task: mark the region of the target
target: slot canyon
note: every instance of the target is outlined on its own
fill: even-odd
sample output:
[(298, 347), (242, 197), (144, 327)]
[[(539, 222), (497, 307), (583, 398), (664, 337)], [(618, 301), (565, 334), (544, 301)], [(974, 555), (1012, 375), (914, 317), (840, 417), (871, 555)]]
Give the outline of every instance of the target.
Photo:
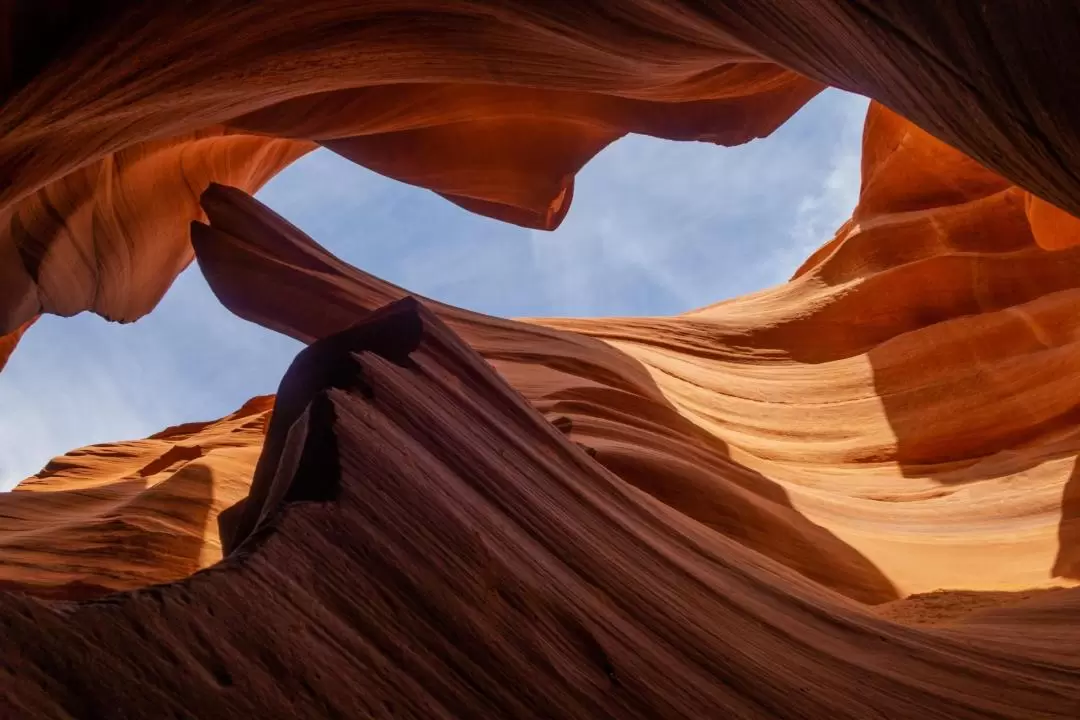
[[(74, 448), (0, 496), (0, 718), (1080, 718), (1080, 373), (1080, 66), (1071, 62), (1080, 6), (1066, 0), (917, 3), (906, 0), (334, 0), (234, 2), (223, 0), (16, 0), (0, 7), (0, 372), (45, 315), (142, 322), (193, 262), (220, 303), (238, 317), (304, 344), (276, 388), (215, 421), (176, 424), (148, 437)], [(574, 176), (597, 154), (627, 134), (729, 146), (763, 142), (827, 87), (867, 97), (857, 207), (782, 284), (671, 316), (506, 319), (440, 302), (350, 265), (253, 196), (280, 171), (317, 148), (441, 197), (471, 213), (546, 233), (574, 213)]]

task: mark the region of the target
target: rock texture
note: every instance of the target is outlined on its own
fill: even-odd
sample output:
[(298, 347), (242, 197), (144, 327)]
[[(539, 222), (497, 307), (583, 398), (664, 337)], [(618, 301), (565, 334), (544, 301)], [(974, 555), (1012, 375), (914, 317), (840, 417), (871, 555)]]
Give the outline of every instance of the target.
[(254, 398), (236, 412), (215, 422), (187, 424), (170, 428), (144, 440), (97, 445), (77, 450), (51, 461), (41, 473), (22, 482), (13, 492), (0, 494), (0, 588), (65, 599), (86, 598), (179, 579), (222, 558), (216, 517), (222, 509), (239, 502), (249, 493), (251, 470), (259, 456), (273, 397)]
[[(1009, 179), (1069, 212), (1080, 213), (1080, 130), (1074, 120), (1080, 113), (1080, 72), (1067, 58), (1080, 12), (1072, 3), (996, 3), (916, 7), (904, 1), (809, 0), (790, 7), (763, 0), (703, 4), (590, 0), (573, 6), (527, 0), (460, 2), (417, 0), (402, 4), (270, 1), (242, 5), (221, 0), (85, 3), (54, 0), (38, 5), (19, 3), (0, 12), (0, 249), (0, 333), (10, 332), (42, 310), (66, 315), (89, 309), (116, 320), (132, 320), (149, 311), (190, 257), (184, 228), (199, 213), (194, 199), (212, 180), (251, 189), (318, 142), (386, 174), (433, 189), (467, 208), (521, 224), (553, 228), (570, 204), (573, 173), (599, 149), (628, 131), (733, 144), (769, 134), (826, 83), (875, 98)], [(1033, 198), (1030, 209), (1038, 225), (1056, 237), (1061, 214)]]
[[(91, 310), (122, 321), (147, 313), (192, 256), (223, 303), (240, 316), (310, 344), (285, 375), (276, 400), (261, 397), (220, 421), (173, 428), (146, 440), (87, 448), (59, 458), (0, 502), (0, 714), (13, 717), (748, 717), (1080, 717), (1079, 613), (1080, 571), (1080, 319), (1080, 99), (1080, 70), (1067, 59), (1080, 12), (1069, 3), (957, 3), (941, 8), (891, 1), (535, 3), (513, 0), (460, 3), (108, 2), (94, 8), (62, 1), (0, 12), (0, 304), (0, 364), (38, 313)], [(500, 220), (551, 229), (570, 208), (575, 170), (626, 131), (733, 144), (768, 134), (826, 84), (869, 94), (860, 198), (852, 217), (782, 286), (670, 318), (501, 320), (418, 298), (340, 261), (247, 194), (316, 144)]]
[[(434, 303), (430, 306), (522, 394), (617, 474), (681, 511), (853, 598), (873, 603), (937, 589), (998, 590), (1074, 584), (1080, 552), (1075, 467), (1080, 445), (1075, 399), (1080, 388), (1080, 250), (1044, 251), (1036, 241), (1026, 219), (1023, 193), (877, 105), (868, 120), (866, 183), (853, 219), (784, 286), (671, 318), (504, 321)], [(293, 227), (242, 193), (215, 186), (203, 198), (212, 226), (196, 225), (192, 234), (202, 270), (220, 299), (237, 314), (308, 343), (331, 334), (407, 292), (341, 263)], [(917, 191), (886, 185), (879, 168), (906, 166)], [(886, 125), (900, 132), (898, 138), (879, 137)], [(932, 157), (936, 176), (920, 164)], [(890, 149), (875, 156), (878, 141)]]
[[(1015, 322), (1036, 322), (1040, 304), (1059, 309), (1076, 291), (1044, 289), (1031, 302), (991, 292), (1018, 262), (1041, 272), (1071, 257), (1038, 248), (1029, 231), (1010, 248), (959, 255), (988, 267), (968, 289), (986, 303), (982, 313), (965, 313), (965, 300), (928, 294), (937, 311), (881, 312), (873, 307), (882, 282), (905, 268), (949, 267), (958, 255), (948, 242), (853, 271), (846, 259), (873, 225), (843, 227), (831, 249), (781, 288), (670, 319), (505, 321), (426, 301), (429, 312), (393, 286), (345, 265), (241, 191), (213, 185), (202, 200), (210, 223), (192, 228), (199, 264), (221, 300), (239, 315), (312, 343), (286, 375), (247, 498), (218, 517), (226, 559), (182, 582), (74, 605), (9, 598), (10, 669), (55, 680), (12, 683), (12, 713), (89, 715), (118, 703), (137, 715), (164, 698), (198, 717), (256, 714), (430, 716), (699, 716), (721, 709), (732, 716), (1071, 717), (1080, 707), (1080, 668), (1068, 650), (1077, 593), (970, 592), (1045, 584), (1056, 574), (1076, 532), (1059, 508), (1076, 449), (1069, 414), (1040, 424), (1024, 413), (1000, 410), (1012, 376), (1029, 383), (1022, 396), (1067, 392), (1053, 386), (1073, 375), (1030, 377), (1052, 353), (1069, 354), (1068, 332), (1055, 347), (1021, 345), (976, 363), (928, 363), (923, 355), (947, 341), (981, 343)], [(240, 443), (258, 451), (265, 404), (240, 415)], [(343, 682), (344, 667), (384, 667), (374, 685)], [(989, 414), (970, 436), (945, 422), (959, 401), (968, 420)], [(1024, 227), (1024, 206), (1008, 188), (996, 201)], [(97, 637), (76, 660), (55, 664), (78, 637)], [(942, 585), (966, 590), (897, 600)], [(147, 669), (142, 653), (181, 672)], [(847, 341), (822, 342), (835, 322)], [(890, 395), (918, 397), (889, 412)], [(944, 624), (945, 630), (908, 630), (904, 624)], [(964, 202), (940, 207), (941, 216), (963, 211)], [(882, 604), (879, 619), (856, 601)], [(132, 695), (123, 688), (137, 679), (146, 690)], [(926, 370), (898, 372), (905, 361)], [(876, 383), (899, 382), (886, 394)]]
[[(300, 355), (283, 380), (267, 441), (248, 503), (252, 526), (233, 525), (236, 549), (224, 562), (185, 581), (55, 609), (15, 594), (3, 598), (5, 633), (0, 666), (19, 673), (4, 701), (9, 714), (29, 717), (105, 715), (121, 707), (128, 716), (429, 717), (738, 717), (1070, 717), (1078, 708), (1074, 626), (1031, 622), (1032, 613), (1007, 613), (973, 627), (918, 630), (880, 620), (644, 494), (603, 469), (527, 403), (435, 316), (408, 298), (371, 314), (359, 325), (317, 343)], [(1065, 617), (1076, 604), (1072, 595), (1042, 612)]]

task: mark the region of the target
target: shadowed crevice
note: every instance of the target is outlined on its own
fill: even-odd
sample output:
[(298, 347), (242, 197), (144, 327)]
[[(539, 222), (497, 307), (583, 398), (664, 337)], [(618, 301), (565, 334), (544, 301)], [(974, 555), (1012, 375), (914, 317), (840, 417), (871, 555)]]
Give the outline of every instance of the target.
[[(337, 485), (336, 448), (333, 438), (324, 434), (309, 436), (311, 429), (332, 426), (333, 412), (323, 394), (330, 388), (351, 390), (366, 396), (372, 394), (353, 352), (369, 352), (399, 365), (409, 366), (409, 355), (420, 341), (422, 327), (416, 314), (417, 302), (409, 297), (405, 299), (366, 315), (365, 321), (303, 349), (287, 370), (279, 387), (275, 406), (263, 450), (256, 467), (249, 496), (218, 516), (223, 552), (227, 555), (238, 548), (256, 531), (257, 525), (271, 515), (280, 503), (290, 501), (329, 501), (335, 496)], [(309, 479), (301, 485), (292, 480), (298, 475)]]
[(1064, 486), (1061, 502), (1061, 517), (1058, 529), (1058, 549), (1052, 570), (1052, 576), (1080, 580), (1080, 458), (1074, 463), (1072, 471)]

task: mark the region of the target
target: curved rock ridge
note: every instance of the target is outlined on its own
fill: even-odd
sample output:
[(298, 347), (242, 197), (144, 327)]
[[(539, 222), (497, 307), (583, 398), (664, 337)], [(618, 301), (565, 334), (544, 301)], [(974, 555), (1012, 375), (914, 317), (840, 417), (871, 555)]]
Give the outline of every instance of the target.
[(183, 578), (221, 558), (217, 513), (243, 499), (249, 492), (251, 471), (259, 455), (274, 398), (258, 396), (219, 421), (174, 426), (144, 440), (88, 446), (52, 460), (40, 473), (21, 482), (12, 492), (0, 494), (0, 588), (59, 598), (85, 598)]
[(1077, 225), (1063, 210), (1080, 214), (1079, 95), (1062, 89), (1080, 86), (1080, 70), (1059, 59), (1069, 51), (1080, 10), (1071, 3), (914, 5), (901, 1), (811, 0), (789, 7), (762, 0), (704, 3), (587, 0), (566, 8), (537, 0), (413, 0), (403, 4), (269, 1), (256, 3), (112, 0), (93, 6), (58, 0), (39, 11), (18, 3), (0, 12), (0, 267), (0, 333), (9, 333), (41, 311), (69, 315), (88, 309), (115, 320), (133, 320), (150, 310), (191, 257), (183, 228), (199, 214), (194, 198), (213, 181), (252, 189), (318, 143), (385, 174), (435, 190), (471, 210), (532, 227), (555, 227), (571, 203), (573, 173), (603, 146), (627, 132), (734, 144), (767, 135), (827, 84), (866, 95), (882, 102), (1029, 191), (1029, 215), (1050, 248), (1073, 242)]
[(1074, 717), (1080, 705), (1080, 663), (1070, 648), (1079, 638), (1075, 623), (1047, 624), (1076, 614), (1076, 594), (947, 629), (905, 627), (874, 616), (632, 487), (603, 467), (542, 416), (452, 331), (416, 300), (403, 299), (301, 352), (282, 383), (268, 439), (281, 452), (263, 455), (249, 501), (254, 524), (233, 536), (237, 547), (226, 560), (183, 581), (82, 603), (54, 603), (17, 595), (0, 596), (5, 627), (0, 666), (13, 681), (0, 699), (8, 716), (256, 717), (501, 717), (512, 718), (796, 717), (985, 718)]
[(1080, 427), (1076, 401), (1080, 361), (1080, 250), (1048, 252), (1028, 218), (1025, 193), (873, 103), (867, 120), (862, 193), (852, 219), (783, 286), (667, 319), (543, 320), (546, 325), (599, 338), (643, 363), (666, 398), (687, 418), (726, 444), (733, 459), (779, 485), (797, 510), (856, 549), (887, 577), (900, 595), (949, 588), (999, 590), (1074, 584), (1080, 577), (1080, 468)]
[(44, 312), (68, 316), (90, 309), (108, 319), (124, 322), (135, 320), (154, 308), (174, 279), (193, 260), (186, 225), (202, 216), (197, 199), (211, 178), (254, 191), (283, 167), (315, 146), (309, 143), (254, 137), (216, 126), (174, 138), (145, 142), (94, 160), (7, 206), (0, 207), (0, 330)]

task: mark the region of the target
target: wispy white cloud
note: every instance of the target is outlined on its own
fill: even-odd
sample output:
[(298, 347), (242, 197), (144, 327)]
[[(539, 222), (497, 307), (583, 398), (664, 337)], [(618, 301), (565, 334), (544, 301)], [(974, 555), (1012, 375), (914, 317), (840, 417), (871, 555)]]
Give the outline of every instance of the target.
[[(630, 136), (602, 152), (578, 177), (573, 206), (561, 229), (553, 233), (532, 232), (472, 215), (429, 192), (393, 182), (323, 150), (309, 155), (271, 181), (258, 196), (346, 261), (422, 294), (481, 311), (505, 316), (670, 314), (782, 282), (848, 216), (857, 196), (859, 143), (866, 100), (830, 91), (819, 97), (771, 137), (735, 148)], [(234, 317), (216, 302), (195, 267), (183, 274), (154, 313), (133, 325), (120, 326), (86, 315), (71, 319), (45, 318), (29, 332), (0, 378), (0, 490), (36, 471), (52, 456), (89, 443), (145, 436), (173, 423), (224, 416), (253, 395), (272, 392), (299, 345)]]
[(812, 188), (797, 202), (795, 220), (790, 232), (790, 241), (787, 245), (779, 244), (763, 258), (762, 266), (774, 268), (776, 273), (771, 285), (786, 281), (794, 270), (821, 245), (832, 238), (833, 233), (850, 215), (858, 199), (861, 180), (861, 140), (867, 101), (861, 97), (840, 95), (837, 101), (837, 132), (830, 149), (828, 170), (818, 188)]
[(858, 197), (861, 130), (867, 103), (864, 98), (831, 91), (820, 96), (772, 136), (733, 149), (696, 143), (675, 144), (644, 137), (628, 137), (602, 153), (579, 176), (574, 206), (559, 232), (532, 234), (533, 258), (546, 277), (549, 303), (563, 314), (658, 314), (679, 312), (782, 282), (848, 217)]

